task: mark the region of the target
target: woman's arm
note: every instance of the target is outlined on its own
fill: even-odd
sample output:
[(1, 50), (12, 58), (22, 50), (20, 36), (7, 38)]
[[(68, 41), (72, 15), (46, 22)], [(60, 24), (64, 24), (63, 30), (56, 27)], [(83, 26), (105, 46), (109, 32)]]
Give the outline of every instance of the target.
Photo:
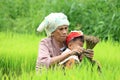
[(54, 65), (54, 64), (58, 63), (67, 58), (73, 54), (73, 51), (70, 51), (66, 53), (58, 56), (52, 57), (50, 61), (50, 65)]
[(48, 46), (44, 40), (40, 42), (39, 48), (39, 52), (36, 65), (36, 69), (37, 69), (41, 66), (46, 66), (48, 68), (50, 66), (60, 62), (61, 61), (72, 55), (76, 55), (74, 54), (79, 53), (82, 51), (82, 48), (78, 46), (79, 47), (77, 47), (71, 51), (70, 52), (66, 52), (65, 54), (53, 57), (50, 57), (49, 47)]
[(50, 65), (58, 63), (72, 55), (81, 54), (83, 49), (82, 47), (78, 46), (77, 45), (74, 49), (61, 55), (51, 58)]

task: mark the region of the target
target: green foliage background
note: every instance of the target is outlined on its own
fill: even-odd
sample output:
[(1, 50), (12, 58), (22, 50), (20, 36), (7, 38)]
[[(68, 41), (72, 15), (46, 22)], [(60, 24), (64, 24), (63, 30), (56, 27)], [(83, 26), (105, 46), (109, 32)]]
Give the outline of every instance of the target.
[(34, 33), (36, 32), (36, 28), (38, 27), (40, 23), (44, 18), (46, 16), (50, 13), (53, 12), (61, 12), (65, 13), (68, 17), (71, 23), (69, 31), (70, 30), (83, 30), (84, 33), (88, 35), (94, 35), (99, 37), (102, 39), (107, 39), (110, 37), (114, 39), (116, 41), (120, 41), (120, 36), (119, 38), (120, 30), (120, 0), (0, 0), (0, 31), (9, 31), (23, 33)]

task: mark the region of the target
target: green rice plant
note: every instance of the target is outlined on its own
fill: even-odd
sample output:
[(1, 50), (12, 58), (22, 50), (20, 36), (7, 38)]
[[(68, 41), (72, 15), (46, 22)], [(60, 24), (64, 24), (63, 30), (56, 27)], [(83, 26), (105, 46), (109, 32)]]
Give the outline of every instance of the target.
[(97, 66), (95, 65), (94, 67), (85, 59), (79, 64), (70, 69), (63, 69), (59, 66), (57, 66), (57, 65), (53, 68), (48, 69), (44, 68), (41, 70), (42, 72), (35, 72), (36, 58), (37, 60), (39, 41), (43, 38), (45, 38), (45, 36), (38, 36), (35, 34), (21, 34), (10, 32), (6, 33), (0, 32), (0, 80), (52, 80), (56, 79), (57, 80), (65, 80), (63, 79), (70, 80), (119, 80), (120, 78), (120, 67), (119, 62), (120, 60), (119, 55), (120, 49), (119, 51), (120, 46), (118, 42), (113, 42), (112, 40), (106, 41), (102, 41), (96, 45), (96, 46), (94, 49), (94, 59), (100, 62), (100, 63), (102, 67), (102, 73), (98, 72), (97, 70)]

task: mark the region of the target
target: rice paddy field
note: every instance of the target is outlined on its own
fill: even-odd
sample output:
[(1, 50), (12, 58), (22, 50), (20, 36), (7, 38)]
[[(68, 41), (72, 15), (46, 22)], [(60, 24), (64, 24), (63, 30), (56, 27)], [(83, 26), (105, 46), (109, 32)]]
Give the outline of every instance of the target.
[[(0, 80), (120, 80), (120, 26), (120, 0), (0, 0)], [(38, 49), (39, 43), (42, 38), (46, 38), (44, 32), (43, 32), (39, 34), (35, 31), (44, 18), (44, 17), (53, 12), (62, 12), (67, 15), (68, 18), (70, 22), (70, 26), (69, 31), (74, 30), (80, 30), (85, 31), (84, 34), (87, 34), (95, 36), (99, 36), (99, 38), (103, 40), (99, 42), (94, 49), (94, 59), (98, 61), (101, 65), (102, 69), (101, 73), (97, 71), (97, 66), (91, 67), (91, 64), (87, 61), (83, 60), (81, 64), (75, 66), (71, 69), (62, 69), (61, 67), (57, 66), (53, 69), (54, 68), (49, 69), (43, 68), (42, 72), (36, 72), (35, 69), (36, 61), (38, 54)], [(108, 41), (103, 41), (106, 40)]]
[(62, 68), (57, 66), (53, 69), (48, 69), (43, 68), (42, 72), (36, 72), (35, 69), (36, 61), (38, 53), (38, 45), (41, 39), (45, 37), (46, 36), (39, 36), (35, 34), (21, 34), (8, 32), (0, 32), (0, 80), (120, 80), (120, 43), (116, 42), (111, 41), (113, 40), (104, 41), (100, 41), (94, 49), (94, 59), (100, 62), (100, 63), (102, 67), (102, 71), (101, 73), (96, 70), (96, 67), (94, 67), (91, 71), (91, 66), (89, 65), (85, 65), (87, 64), (83, 62), (79, 65), (75, 66), (71, 69), (67, 69), (63, 70)]

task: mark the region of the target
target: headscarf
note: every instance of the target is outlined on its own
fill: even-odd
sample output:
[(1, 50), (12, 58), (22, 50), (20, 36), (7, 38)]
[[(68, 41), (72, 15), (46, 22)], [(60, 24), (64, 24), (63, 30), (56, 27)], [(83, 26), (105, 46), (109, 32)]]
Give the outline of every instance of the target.
[(45, 18), (41, 23), (37, 29), (37, 31), (41, 32), (42, 31), (45, 29), (45, 31), (47, 34), (47, 36), (50, 36), (52, 32), (53, 32), (59, 27), (57, 26), (68, 25), (69, 27), (69, 22), (66, 15), (62, 13), (52, 13), (47, 16)]

